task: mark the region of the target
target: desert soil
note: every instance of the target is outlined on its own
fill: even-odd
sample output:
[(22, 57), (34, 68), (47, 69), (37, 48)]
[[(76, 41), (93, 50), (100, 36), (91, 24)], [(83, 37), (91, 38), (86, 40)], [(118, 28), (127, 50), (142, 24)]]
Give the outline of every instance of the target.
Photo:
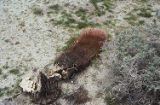
[[(83, 29), (72, 28), (57, 24), (52, 24), (51, 19), (57, 20), (62, 17), (62, 14), (53, 11), (52, 15), (47, 13), (52, 10), (48, 7), (51, 5), (57, 4), (61, 6), (61, 12), (64, 10), (74, 14), (74, 11), (78, 10), (81, 6), (89, 11), (94, 11), (94, 7), (89, 0), (30, 0), (0, 0), (0, 83), (0, 100), (2, 105), (6, 103), (6, 104), (17, 105), (30, 105), (34, 104), (30, 102), (28, 98), (22, 97), (18, 97), (7, 103), (7, 102), (3, 100), (16, 94), (21, 92), (18, 85), (22, 78), (32, 75), (43, 69), (47, 64), (53, 63), (54, 59), (62, 52), (57, 51), (57, 49), (62, 48), (70, 37), (80, 33)], [(151, 13), (152, 17), (148, 18), (143, 17), (139, 17), (134, 21), (138, 21), (142, 20), (146, 22), (143, 24), (154, 24), (155, 20), (158, 25), (160, 21), (158, 18), (157, 14), (160, 15), (160, 2), (155, 0), (151, 0), (145, 3), (134, 0), (127, 0), (117, 1), (113, 0), (114, 6), (111, 8), (113, 12), (112, 13), (108, 12), (104, 15), (100, 16), (93, 15), (90, 17), (92, 21), (97, 22), (102, 25), (98, 26), (98, 27), (103, 29), (111, 35), (112, 37), (110, 41), (106, 42), (98, 60), (88, 67), (85, 71), (78, 75), (72, 80), (68, 82), (62, 84), (62, 89), (64, 94), (70, 93), (82, 86), (88, 91), (88, 96), (92, 99), (84, 105), (106, 105), (104, 100), (105, 94), (105, 90), (112, 82), (110, 67), (114, 53), (112, 53), (112, 50), (108, 51), (114, 44), (111, 40), (117, 37), (115, 35), (115, 30), (120, 29), (122, 30), (129, 27), (140, 24), (129, 24), (128, 20), (126, 20), (127, 14), (135, 8), (148, 7), (152, 9)], [(44, 14), (37, 15), (32, 12), (35, 7), (41, 8), (43, 13)], [(57, 101), (63, 105), (68, 105), (67, 100), (61, 98)], [(105, 25), (103, 24), (106, 19), (114, 23), (114, 25)], [(97, 4), (101, 6), (101, 3)]]

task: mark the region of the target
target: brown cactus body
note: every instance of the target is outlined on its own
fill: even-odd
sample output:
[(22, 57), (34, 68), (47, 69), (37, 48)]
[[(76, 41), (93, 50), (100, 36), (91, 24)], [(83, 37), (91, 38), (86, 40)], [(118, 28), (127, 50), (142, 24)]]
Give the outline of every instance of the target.
[[(93, 28), (85, 28), (77, 40), (75, 40), (71, 47), (64, 52), (55, 60), (55, 64), (58, 64), (59, 66), (63, 66), (63, 68), (70, 70), (68, 76), (70, 76), (75, 72), (77, 71), (78, 72), (82, 70), (89, 65), (91, 59), (97, 55), (100, 51), (103, 44), (108, 38), (107, 34), (102, 30), (101, 29)], [(68, 69), (71, 68), (73, 69)]]

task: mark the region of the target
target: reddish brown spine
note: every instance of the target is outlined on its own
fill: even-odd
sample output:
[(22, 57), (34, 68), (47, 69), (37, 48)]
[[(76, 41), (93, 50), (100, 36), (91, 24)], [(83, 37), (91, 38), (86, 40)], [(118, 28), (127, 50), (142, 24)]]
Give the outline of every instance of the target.
[[(55, 60), (55, 64), (57, 64), (62, 67), (62, 66), (67, 69), (65, 70), (70, 70), (70, 73), (73, 74), (72, 71), (74, 72), (76, 71), (80, 71), (82, 70), (89, 65), (91, 59), (96, 56), (100, 52), (101, 48), (102, 47), (104, 43), (108, 38), (107, 34), (102, 30), (97, 28), (87, 28), (83, 30), (80, 35), (74, 42), (71, 47), (64, 52)], [(74, 69), (69, 69), (72, 68)], [(68, 76), (70, 76), (69, 74)]]

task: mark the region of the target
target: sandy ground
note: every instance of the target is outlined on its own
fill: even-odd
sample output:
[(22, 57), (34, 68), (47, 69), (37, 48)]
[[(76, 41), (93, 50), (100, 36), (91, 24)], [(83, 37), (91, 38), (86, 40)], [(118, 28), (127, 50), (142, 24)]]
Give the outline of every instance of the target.
[[(13, 89), (16, 85), (18, 81), (25, 77), (41, 70), (48, 64), (53, 62), (56, 57), (61, 53), (56, 51), (57, 49), (64, 46), (66, 41), (75, 34), (79, 34), (81, 30), (77, 29), (77, 30), (73, 29), (73, 31), (68, 30), (68, 28), (62, 26), (52, 25), (50, 22), (51, 17), (48, 17), (46, 13), (48, 10), (47, 6), (51, 4), (57, 4), (63, 5), (68, 3), (77, 7), (84, 7), (84, 5), (89, 4), (89, 0), (56, 0), (52, 1), (48, 0), (0, 0), (0, 67), (2, 71), (0, 75), (0, 79), (1, 83), (0, 88), (3, 89), (6, 87)], [(105, 49), (108, 44), (114, 44), (111, 42), (107, 42), (104, 46), (104, 51), (100, 54), (100, 58), (97, 63), (92, 65), (85, 71), (78, 76), (73, 83), (63, 83), (62, 85), (63, 89), (62, 89), (65, 94), (72, 92), (82, 86), (89, 91), (89, 97), (93, 99), (84, 105), (106, 105), (104, 101), (105, 92), (104, 92), (106, 87), (111, 84), (111, 80), (109, 75), (110, 69), (109, 64), (111, 63), (113, 54)], [(115, 27), (129, 27), (130, 25), (123, 19), (126, 14), (131, 10), (132, 10), (135, 5), (139, 5), (134, 3), (131, 0), (119, 2), (121, 1), (117, 1), (114, 10), (114, 17), (112, 20), (116, 22)], [(33, 6), (37, 6), (43, 8), (44, 16), (39, 16), (33, 14), (32, 9)], [(99, 21), (101, 22), (106, 19), (109, 14), (107, 14), (99, 18), (95, 17), (91, 18), (95, 21)], [(104, 29), (113, 35), (114, 39), (114, 28), (112, 27), (109, 28), (105, 26), (100, 27)], [(25, 103), (23, 99), (18, 102), (17, 99), (10, 104), (15, 105), (21, 105)], [(156, 0), (155, 3), (153, 1), (152, 5), (154, 5), (153, 9), (158, 10), (160, 7)], [(16, 75), (9, 72), (13, 69), (18, 69), (20, 73)], [(63, 105), (69, 105), (65, 100), (60, 98), (58, 101)], [(9, 95), (4, 95), (0, 97), (0, 101), (14, 94)], [(62, 16), (57, 14), (53, 14), (55, 20)], [(71, 7), (64, 7), (65, 10), (71, 11)], [(152, 19), (146, 19), (146, 22), (152, 23)], [(87, 8), (91, 7), (92, 10), (93, 8), (90, 4)], [(27, 102), (26, 105), (30, 103)]]
[[(40, 70), (41, 69), (46, 65), (52, 61), (56, 56), (56, 49), (59, 47), (63, 46), (66, 41), (69, 37), (70, 33), (64, 29), (60, 28), (62, 27), (52, 26), (47, 22), (46, 22), (48, 18), (45, 16), (42, 17), (38, 16), (38, 17), (33, 14), (32, 15), (31, 7), (36, 1), (18, 1), (12, 0), (14, 1), (7, 0), (9, 1), (1, 1), (0, 18), (0, 56), (0, 64), (2, 69), (1, 81), (1, 88), (8, 87), (12, 86), (17, 80), (22, 78), (24, 75), (21, 77), (19, 77), (15, 75), (7, 74), (9, 70), (14, 69), (19, 69), (22, 74), (26, 71), (23, 69), (27, 69), (25, 75), (30, 75), (34, 69)], [(6, 77), (8, 78), (2, 79), (2, 78), (4, 74), (10, 75)], [(25, 26), (20, 26), (21, 22), (25, 22)], [(3, 69), (4, 64), (8, 66), (7, 69)]]

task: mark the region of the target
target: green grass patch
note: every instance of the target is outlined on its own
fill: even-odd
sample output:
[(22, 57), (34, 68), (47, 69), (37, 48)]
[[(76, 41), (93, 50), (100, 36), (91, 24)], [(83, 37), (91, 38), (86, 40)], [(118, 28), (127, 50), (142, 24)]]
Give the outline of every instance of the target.
[(105, 20), (103, 23), (104, 25), (109, 26), (115, 26), (115, 23), (110, 20)]
[(58, 20), (51, 19), (51, 22), (55, 25), (63, 25), (64, 27), (75, 28), (82, 29), (80, 28), (91, 27), (96, 27), (101, 25), (99, 23), (95, 23), (91, 21), (88, 21), (87, 19), (86, 12), (84, 11), (88, 11), (82, 8), (79, 9), (79, 10), (75, 12), (77, 15), (78, 16), (82, 17), (81, 18), (81, 20), (77, 20), (73, 18), (72, 14), (64, 12), (63, 10), (62, 15), (62, 17)]
[(9, 76), (6, 74), (5, 73), (2, 77), (4, 78), (2, 79), (5, 79)]
[(92, 65), (94, 65), (96, 68), (98, 66), (99, 56), (94, 57), (91, 61)]
[(1, 68), (6, 69), (10, 68), (9, 67), (8, 64), (6, 64)]
[(136, 8), (132, 10), (137, 12), (138, 11), (140, 12), (136, 15), (143, 17), (149, 18), (152, 17), (151, 12), (154, 11), (150, 8), (148, 7), (145, 7), (141, 8)]
[(17, 75), (19, 74), (19, 70), (17, 69), (13, 69), (8, 72), (15, 75)]
[(39, 15), (43, 15), (43, 10), (41, 8), (37, 7), (33, 7), (32, 10), (34, 14)]
[(69, 40), (65, 43), (65, 46), (59, 49), (57, 49), (57, 52), (64, 51), (68, 49), (78, 37), (80, 35), (73, 35), (75, 36), (71, 36)]
[(138, 25), (142, 25), (146, 23), (145, 22), (144, 20), (140, 20), (138, 23), (140, 24)]
[(81, 7), (82, 8), (80, 8), (74, 13), (79, 17), (87, 14), (87, 10)]
[(0, 69), (0, 76), (2, 73), (2, 69)]
[(82, 8), (80, 8), (74, 13), (79, 17), (80, 17), (82, 21), (87, 21), (87, 15), (86, 17), (87, 13), (87, 10)]
[(103, 4), (109, 12), (114, 12), (111, 10), (113, 5), (111, 1), (104, 1)]
[(133, 26), (139, 25), (138, 24), (138, 23), (133, 21), (128, 21), (129, 24)]
[(109, 41), (112, 40), (112, 35), (110, 34), (108, 34), (108, 39)]
[(25, 22), (23, 20), (19, 25), (22, 27), (24, 27), (25, 26)]
[(15, 86), (13, 84), (12, 87), (8, 87), (0, 88), (0, 97), (5, 96), (3, 95), (11, 96), (12, 94), (16, 94), (20, 92), (20, 88), (19, 87), (17, 83)]
[(1, 98), (4, 94), (4, 89), (2, 88), (0, 88), (0, 96)]
[(49, 6), (50, 9), (53, 9), (57, 11), (60, 10), (60, 6), (57, 4)]
[(86, 15), (82, 15), (81, 18), (82, 21), (87, 21), (87, 16)]
[(85, 21), (81, 22), (78, 22), (77, 24), (77, 28), (81, 29), (87, 27), (96, 27), (101, 25), (98, 23), (96, 23)]
[(90, 1), (95, 8), (96, 10), (100, 11), (98, 5), (97, 4), (98, 0), (90, 0)]
[(93, 15), (95, 13), (99, 16), (105, 15), (105, 10), (104, 12), (103, 7), (104, 6), (100, 7), (96, 4), (99, 2), (103, 2), (103, 0), (90, 0), (90, 2), (95, 8), (95, 12), (94, 10)]
[(48, 16), (54, 12), (52, 11), (48, 11), (47, 14)]
[(63, 12), (61, 13), (63, 14), (62, 17), (58, 20), (51, 19), (51, 22), (55, 25), (62, 25), (66, 27), (75, 28), (75, 25), (77, 21), (73, 18), (71, 14)]
[(134, 15), (130, 13), (128, 14), (129, 16), (125, 18), (123, 18), (129, 21), (136, 21), (137, 19), (138, 18)]
[(135, 26), (139, 24), (135, 21), (137, 21), (137, 16), (136, 16), (131, 13), (126, 14), (129, 16), (123, 19), (126, 19), (124, 20), (128, 20), (127, 21), (130, 25)]
[(148, 18), (152, 17), (151, 13), (149, 12), (142, 12), (138, 14), (139, 16)]
[(28, 71), (28, 67), (24, 66), (24, 71), (27, 72)]
[(9, 96), (13, 94), (16, 94), (20, 92), (19, 88), (13, 88), (13, 89), (6, 91), (6, 95)]
[(72, 17), (68, 17), (64, 19), (63, 18), (59, 20), (51, 20), (53, 24), (58, 25), (62, 25), (66, 27), (75, 28), (81, 29), (87, 27), (96, 27), (101, 25), (99, 23), (95, 23), (90, 21), (90, 22), (86, 20), (86, 17), (85, 16), (81, 18), (84, 20), (80, 21), (77, 21), (73, 18)]
[(149, 0), (136, 0), (139, 2), (145, 3)]

